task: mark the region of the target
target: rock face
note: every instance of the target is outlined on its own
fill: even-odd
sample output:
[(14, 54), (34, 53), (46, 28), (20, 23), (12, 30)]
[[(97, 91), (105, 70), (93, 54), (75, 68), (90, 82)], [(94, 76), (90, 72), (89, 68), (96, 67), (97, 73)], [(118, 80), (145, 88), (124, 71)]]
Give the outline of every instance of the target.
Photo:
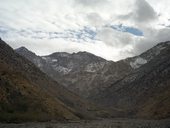
[(112, 106), (123, 109), (128, 112), (129, 115), (134, 115), (138, 117), (147, 118), (166, 118), (170, 117), (170, 42), (163, 42), (165, 43), (161, 43), (149, 50), (137, 57), (131, 58), (124, 60), (127, 62), (131, 62), (131, 66), (136, 70), (133, 71), (122, 79), (116, 82), (111, 84), (110, 87), (107, 88), (96, 95), (94, 95), (91, 99), (96, 102), (102, 104), (106, 106)]
[[(76, 95), (67, 90), (64, 86), (60, 85), (45, 74), (40, 71), (33, 63), (24, 58), (18, 54), (2, 40), (0, 40), (0, 114), (0, 121), (34, 121), (57, 120), (63, 121), (70, 120), (78, 120), (82, 118), (86, 119), (96, 118), (96, 116), (100, 116), (101, 111), (95, 106), (84, 100), (83, 100)], [(27, 54), (29, 55), (34, 56), (34, 54)], [(23, 47), (22, 50), (26, 50)]]

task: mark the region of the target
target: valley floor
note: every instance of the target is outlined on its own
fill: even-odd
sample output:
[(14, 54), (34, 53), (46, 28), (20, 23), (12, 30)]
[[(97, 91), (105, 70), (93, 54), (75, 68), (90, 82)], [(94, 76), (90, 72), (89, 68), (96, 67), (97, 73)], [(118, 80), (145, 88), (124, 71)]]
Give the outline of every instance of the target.
[(127, 119), (104, 119), (104, 120), (86, 121), (77, 122), (67, 123), (53, 123), (49, 122), (43, 123), (31, 123), (13, 124), (4, 124), (0, 123), (0, 128), (170, 128), (170, 119), (164, 120), (145, 120)]

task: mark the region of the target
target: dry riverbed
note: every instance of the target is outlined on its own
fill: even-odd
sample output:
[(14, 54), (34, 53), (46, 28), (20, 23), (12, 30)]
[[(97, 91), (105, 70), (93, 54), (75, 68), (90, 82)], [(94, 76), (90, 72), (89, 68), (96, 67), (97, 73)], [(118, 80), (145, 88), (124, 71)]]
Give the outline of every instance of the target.
[(56, 123), (52, 122), (36, 123), (37, 122), (31, 123), (13, 124), (6, 124), (0, 123), (0, 128), (170, 128), (170, 119), (164, 120), (146, 120), (128, 119), (102, 119), (104, 120), (86, 121), (77, 122), (67, 123)]

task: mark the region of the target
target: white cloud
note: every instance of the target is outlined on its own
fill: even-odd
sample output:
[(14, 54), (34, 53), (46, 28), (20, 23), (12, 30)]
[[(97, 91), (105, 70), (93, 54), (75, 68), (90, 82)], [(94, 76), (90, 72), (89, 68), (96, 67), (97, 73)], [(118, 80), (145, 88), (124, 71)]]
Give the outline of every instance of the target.
[(109, 3), (108, 0), (89, 0), (91, 1), (87, 0), (74, 0), (76, 4), (79, 4), (85, 6), (93, 7), (98, 6), (102, 6)]
[[(163, 41), (170, 40), (170, 31), (168, 27), (170, 24), (170, 7), (169, 9), (170, 1), (166, 0), (156, 1), (158, 0), (127, 0), (121, 0), (117, 1), (109, 0), (0, 0), (0, 35), (4, 40), (8, 41), (11, 46), (15, 48), (23, 45), (39, 54), (46, 54), (58, 51), (72, 52), (81, 51), (87, 51), (103, 57), (107, 59), (117, 60), (138, 54), (150, 48), (157, 43)], [(112, 29), (108, 27), (111, 24), (129, 26), (140, 29), (144, 33), (144, 37), (138, 37), (134, 35)], [(49, 33), (56, 33), (62, 33), (60, 38), (49, 39)], [(85, 26), (92, 30), (84, 30), (90, 32), (84, 32), (83, 29)], [(94, 40), (91, 38), (97, 34), (95, 38), (100, 40)], [(75, 31), (72, 33), (68, 33), (68, 31)], [(40, 31), (37, 35), (36, 31)], [(81, 35), (81, 39), (77, 37)], [(90, 38), (88, 34), (92, 35)], [(55, 37), (55, 34), (51, 35)], [(39, 39), (35, 39), (36, 36)]]
[(87, 21), (88, 21), (90, 25), (97, 27), (99, 27), (103, 25), (104, 25), (105, 22), (103, 18), (97, 13), (91, 13), (87, 14)]
[(39, 55), (48, 55), (54, 52), (64, 52), (66, 51), (70, 53), (82, 51), (86, 51), (94, 54), (98, 56), (100, 56), (109, 60), (119, 60), (120, 58), (124, 58), (124, 56), (122, 53), (126, 52), (126, 48), (119, 49), (111, 47), (100, 41), (98, 41), (94, 44), (95, 43), (84, 42), (84, 43), (68, 42), (62, 39), (52, 40), (51, 40), (43, 39), (45, 40), (35, 39), (21, 38), (16, 41), (15, 39), (6, 40), (13, 48), (17, 48), (21, 46), (24, 46), (33, 51)]
[(132, 43), (133, 39), (131, 38), (133, 38), (131, 34), (127, 33), (123, 33), (119, 31), (117, 31), (109, 27), (103, 27), (99, 30), (97, 38), (102, 41), (108, 45), (113, 47), (116, 48), (120, 48), (124, 47), (129, 44)]

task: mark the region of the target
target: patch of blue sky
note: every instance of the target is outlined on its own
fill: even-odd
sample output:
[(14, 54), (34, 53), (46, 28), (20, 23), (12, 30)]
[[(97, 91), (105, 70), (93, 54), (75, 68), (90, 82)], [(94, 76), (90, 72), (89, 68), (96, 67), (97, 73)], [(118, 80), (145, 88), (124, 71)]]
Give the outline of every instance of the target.
[(120, 25), (111, 25), (110, 27), (116, 30), (123, 32), (127, 32), (132, 34), (136, 36), (143, 36), (143, 33), (140, 29), (132, 27)]

